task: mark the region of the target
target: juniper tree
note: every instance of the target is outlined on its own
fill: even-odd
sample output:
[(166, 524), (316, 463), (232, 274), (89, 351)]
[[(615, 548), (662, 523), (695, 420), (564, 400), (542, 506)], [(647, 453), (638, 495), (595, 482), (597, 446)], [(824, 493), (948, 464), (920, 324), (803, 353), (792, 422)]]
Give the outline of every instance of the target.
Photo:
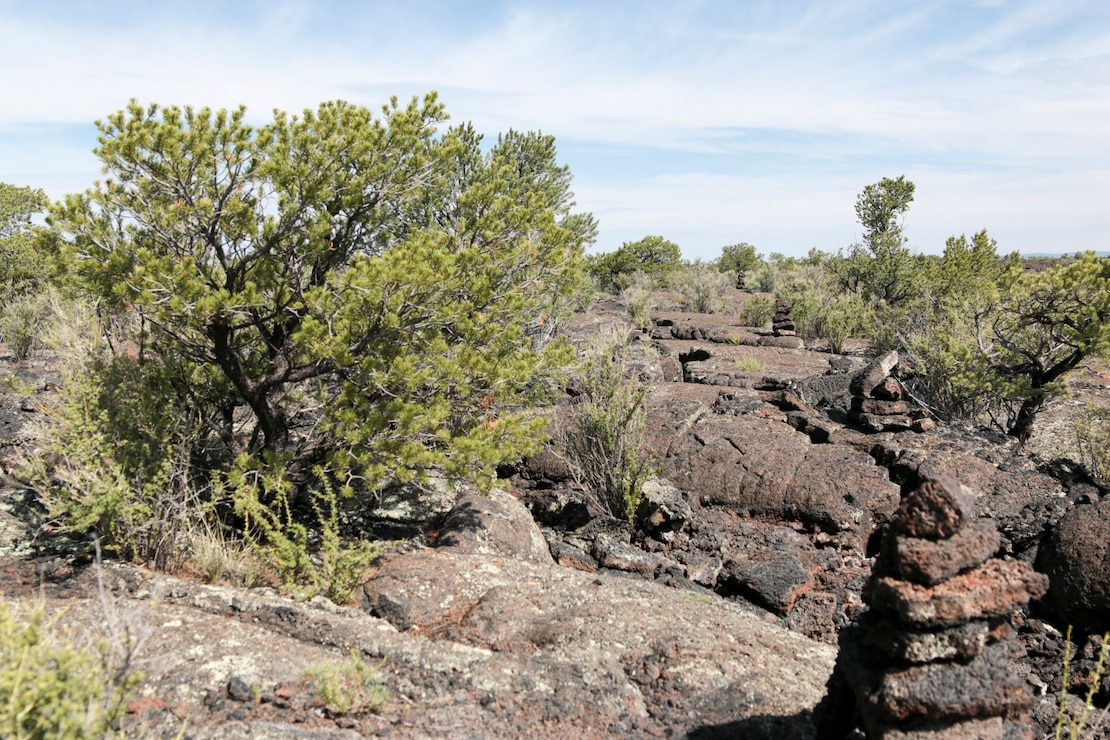
[(301, 474), (323, 465), (368, 490), (437, 468), (455, 476), (484, 476), (498, 464), (537, 448), (544, 421), (531, 408), (546, 399), (570, 351), (558, 341), (541, 346), (526, 335), (527, 324), (550, 320), (556, 297), (571, 290), (579, 274), (582, 249), (594, 232), (592, 216), (571, 213), (570, 174), (558, 165), (552, 137), (511, 132), (484, 154), (480, 137), (468, 124), (439, 132), (448, 115), (433, 93), (403, 106), (393, 99), (379, 114), (339, 100), (296, 116), (277, 111), (267, 125), (250, 126), (245, 111), (131, 105), (99, 122), (98, 155), (108, 178), (51, 209), (49, 239), (79, 284), (108, 306), (136, 311), (141, 317), (138, 362), (172, 374), (170, 398), (150, 400), (183, 411), (199, 428), (194, 458), (210, 466), (229, 466), (232, 460), (279, 461)]

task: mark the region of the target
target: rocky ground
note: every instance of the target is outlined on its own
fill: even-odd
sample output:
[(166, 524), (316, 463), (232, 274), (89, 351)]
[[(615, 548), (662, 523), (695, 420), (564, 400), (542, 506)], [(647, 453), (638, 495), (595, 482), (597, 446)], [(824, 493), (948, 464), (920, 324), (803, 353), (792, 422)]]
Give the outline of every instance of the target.
[[(0, 593), (10, 600), (43, 596), (49, 606), (67, 606), (66, 619), (89, 628), (125, 621), (149, 634), (143, 653), (145, 678), (131, 706), (127, 724), (157, 737), (184, 729), (187, 737), (649, 737), (813, 737), (811, 715), (833, 667), (838, 632), (864, 610), (860, 594), (900, 496), (942, 470), (978, 493), (977, 515), (993, 520), (1001, 534), (997, 557), (1026, 561), (1053, 578), (1049, 594), (1013, 619), (1029, 681), (1041, 699), (1034, 716), (1047, 731), (1056, 720), (1055, 697), (1062, 680), (1064, 625), (1077, 623), (1073, 679), (1094, 668), (1098, 634), (1110, 624), (1109, 499), (1083, 475), (1073, 444), (1075, 409), (1086, 402), (1110, 406), (1110, 373), (1100, 364), (1076, 372), (1072, 397), (1052, 403), (1024, 448), (987, 429), (941, 425), (924, 432), (896, 426), (876, 433), (853, 421), (852, 381), (872, 359), (865, 343), (851, 343), (843, 356), (801, 346), (797, 339), (738, 325), (732, 315), (659, 311), (630, 354), (650, 392), (649, 445), (660, 467), (635, 534), (590, 510), (556, 449), (505, 472), (509, 491), (486, 498), (409, 490), (388, 497), (361, 515), (381, 530), (411, 535), (377, 564), (354, 607), (291, 600), (267, 589), (238, 589), (116, 564), (94, 565), (84, 546), (51, 534), (31, 493), (11, 475), (16, 454), (35, 450), (35, 422), (48, 410), (60, 380), (43, 358), (20, 366), (0, 353), (0, 410), (0, 461), (7, 470), (0, 493)], [(329, 714), (304, 672), (311, 665), (345, 660), (353, 648), (377, 664), (391, 700), (383, 713)], [(603, 303), (576, 318), (569, 334), (578, 341), (607, 324), (631, 330), (621, 306)]]

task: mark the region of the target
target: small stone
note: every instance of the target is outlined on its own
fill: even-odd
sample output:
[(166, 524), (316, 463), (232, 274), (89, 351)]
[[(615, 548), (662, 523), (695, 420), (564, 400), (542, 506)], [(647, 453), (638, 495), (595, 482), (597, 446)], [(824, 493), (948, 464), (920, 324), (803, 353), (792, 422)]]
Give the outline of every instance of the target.
[(908, 415), (886, 415), (863, 413), (857, 413), (852, 415), (859, 425), (865, 429), (879, 432), (883, 431), (904, 430), (908, 430), (912, 428), (913, 422)]
[(893, 545), (893, 566), (903, 579), (931, 586), (984, 563), (998, 551), (1001, 545), (1001, 537), (992, 521), (980, 520), (963, 527), (947, 540), (936, 540), (898, 535), (891, 538)]
[(261, 689), (257, 677), (253, 676), (241, 676), (237, 675), (232, 677), (228, 682), (227, 691), (229, 698), (241, 702), (253, 702), (257, 701), (261, 694)]
[(853, 377), (849, 389), (852, 395), (863, 397), (871, 396), (874, 389), (887, 378), (898, 363), (899, 359), (898, 353), (892, 350), (880, 356), (866, 368)]
[(891, 401), (898, 401), (902, 399), (904, 394), (904, 389), (900, 382), (896, 378), (888, 376), (879, 383), (871, 390), (870, 395), (877, 399), (883, 399)]
[(851, 399), (851, 410), (858, 412), (880, 415), (907, 415), (911, 410), (909, 405), (904, 401), (893, 401), (870, 398), (865, 398), (856, 396)]
[(870, 612), (860, 620), (864, 644), (882, 651), (892, 658), (910, 663), (924, 663), (955, 660), (966, 661), (981, 653), (986, 645), (1010, 634), (1009, 625), (1000, 618), (990, 621), (978, 620), (954, 627), (932, 631), (906, 629), (893, 620)]
[(770, 609), (784, 615), (790, 612), (799, 596), (811, 589), (814, 583), (812, 574), (794, 556), (783, 553), (775, 553), (771, 555), (757, 555), (752, 558), (738, 558), (727, 562), (722, 577), (726, 584), (749, 592)]
[(600, 566), (622, 571), (639, 573), (645, 575), (653, 576), (662, 563), (662, 558), (655, 554), (646, 552), (629, 544), (622, 542), (607, 534), (599, 534), (595, 539), (592, 551), (594, 557)]
[(924, 483), (903, 499), (893, 519), (895, 533), (921, 538), (936, 539), (951, 537), (968, 520), (974, 516), (975, 495), (950, 475), (942, 473)]
[(931, 431), (936, 428), (936, 424), (931, 418), (923, 417), (924, 418), (914, 419), (911, 429), (917, 433), (923, 433)]
[(1029, 564), (1021, 561), (990, 560), (983, 565), (932, 587), (928, 587), (889, 577), (873, 578), (864, 588), (863, 599), (874, 608), (895, 613), (903, 623), (917, 627), (944, 627), (955, 626), (971, 620), (1007, 615), (1027, 603), (1044, 595), (1048, 587), (1048, 577), (1035, 571)]

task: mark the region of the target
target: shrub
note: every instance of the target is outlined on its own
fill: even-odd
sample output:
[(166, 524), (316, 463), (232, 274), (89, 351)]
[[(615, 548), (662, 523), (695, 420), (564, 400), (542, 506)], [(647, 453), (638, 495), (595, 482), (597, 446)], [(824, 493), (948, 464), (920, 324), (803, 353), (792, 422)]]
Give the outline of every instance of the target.
[(1110, 486), (1110, 409), (1088, 405), (1076, 415), (1075, 428), (1080, 459), (1092, 477), (1102, 486)]
[(1066, 635), (1060, 698), (1059, 696), (1057, 720), (1052, 736), (1054, 740), (1062, 740), (1066, 728), (1068, 740), (1082, 740), (1086, 738), (1094, 738), (1101, 722), (1107, 716), (1105, 711), (1096, 726), (1088, 727), (1092, 712), (1096, 710), (1094, 700), (1106, 677), (1108, 652), (1110, 652), (1110, 633), (1105, 633), (1102, 637), (1094, 670), (1087, 678), (1088, 690), (1082, 708), (1078, 715), (1069, 719), (1068, 701), (1070, 684), (1069, 675), (1071, 667), (1072, 628), (1069, 624)]
[(735, 358), (735, 364), (737, 369), (744, 372), (763, 372), (766, 368), (764, 363), (751, 353), (747, 352), (740, 355)]
[(725, 275), (700, 260), (675, 271), (671, 278), (672, 285), (681, 293), (690, 310), (699, 313), (716, 313), (725, 306), (727, 292), (732, 286), (732, 281)]
[(49, 295), (41, 293), (10, 294), (0, 307), (0, 339), (6, 342), (18, 360), (28, 360), (42, 342), (42, 334), (50, 313)]
[(658, 308), (658, 302), (656, 294), (656, 281), (644, 273), (635, 273), (631, 278), (628, 285), (621, 293), (621, 300), (625, 305), (636, 328), (644, 331), (649, 326), (652, 312)]
[(775, 311), (774, 301), (769, 297), (761, 295), (754, 295), (744, 302), (740, 310), (739, 319), (743, 325), (758, 328), (765, 327), (773, 318)]
[(145, 361), (121, 357), (100, 359), (87, 366), (85, 376), (67, 376), (58, 407), (52, 412), (48, 432), (47, 456), (29, 471), (50, 511), (71, 531), (92, 533), (103, 540), (107, 548), (123, 558), (167, 569), (177, 567), (185, 558), (188, 522), (203, 501), (204, 483), (190, 476), (191, 420), (181, 409), (166, 404), (167, 387), (177, 382), (171, 369)]
[(258, 467), (253, 459), (244, 456), (229, 477), (230, 494), (237, 515), (244, 519), (247, 535), (260, 557), (271, 563), (280, 575), (284, 586), (304, 599), (320, 593), (339, 605), (349, 603), (356, 588), (361, 585), (371, 565), (385, 549), (382, 544), (366, 540), (344, 541), (340, 531), (339, 495), (326, 470), (315, 470), (317, 485), (309, 489), (319, 543), (314, 553), (311, 542), (313, 533), (305, 522), (295, 516), (292, 501), (293, 487), (279, 461), (264, 467)]
[(647, 236), (637, 242), (626, 242), (618, 249), (612, 252), (594, 256), (588, 261), (588, 268), (598, 281), (603, 290), (618, 292), (626, 288), (636, 272), (643, 272), (657, 281), (665, 281), (670, 274), (681, 266), (681, 253), (678, 245), (660, 236)]
[(43, 605), (27, 606), (0, 601), (0, 735), (9, 738), (104, 738), (123, 715), (127, 695), (141, 678), (133, 669), (133, 657), (139, 646), (128, 634), (118, 635), (114, 645), (111, 633), (96, 639), (77, 640), (61, 622), (62, 612), (48, 616)]
[(582, 396), (572, 408), (571, 419), (561, 439), (569, 465), (577, 480), (603, 511), (631, 523), (643, 495), (643, 485), (655, 469), (644, 449), (646, 414), (643, 403), (648, 390), (630, 376), (621, 360), (620, 353), (627, 341), (626, 337), (612, 332), (603, 334), (584, 353), (581, 377)]
[(364, 710), (379, 713), (385, 709), (389, 701), (389, 694), (381, 679), (380, 672), (381, 664), (375, 666), (367, 665), (358, 650), (351, 650), (350, 658), (340, 663), (321, 663), (310, 666), (306, 671), (306, 676), (313, 684), (318, 695), (331, 714), (343, 714)]

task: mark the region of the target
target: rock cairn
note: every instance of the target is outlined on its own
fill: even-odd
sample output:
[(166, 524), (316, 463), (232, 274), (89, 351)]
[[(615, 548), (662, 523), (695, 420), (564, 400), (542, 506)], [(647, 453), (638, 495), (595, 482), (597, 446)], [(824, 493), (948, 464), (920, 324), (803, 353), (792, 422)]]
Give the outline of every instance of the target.
[(1001, 540), (993, 521), (974, 519), (974, 494), (951, 477), (944, 475), (928, 481), (904, 499), (893, 519), (862, 597), (871, 608), (839, 634), (840, 652), (824, 698), (815, 711), (818, 740), (848, 738), (858, 725), (870, 740), (974, 740), (1033, 738), (1030, 717), (1035, 697), (1016, 661), (1025, 654), (1008, 626), (1011, 613), (1047, 592), (1048, 579), (1024, 562), (993, 559)]
[(772, 328), (774, 336), (796, 336), (796, 324), (792, 312), (792, 302), (784, 298), (778, 298), (775, 302), (775, 312), (772, 322)]
[(853, 378), (850, 385), (851, 403), (849, 418), (865, 430), (876, 432), (910, 430), (923, 432), (934, 428), (934, 423), (922, 410), (913, 406), (906, 398), (905, 390), (900, 381), (891, 374), (900, 361), (897, 351), (890, 351), (878, 358)]

